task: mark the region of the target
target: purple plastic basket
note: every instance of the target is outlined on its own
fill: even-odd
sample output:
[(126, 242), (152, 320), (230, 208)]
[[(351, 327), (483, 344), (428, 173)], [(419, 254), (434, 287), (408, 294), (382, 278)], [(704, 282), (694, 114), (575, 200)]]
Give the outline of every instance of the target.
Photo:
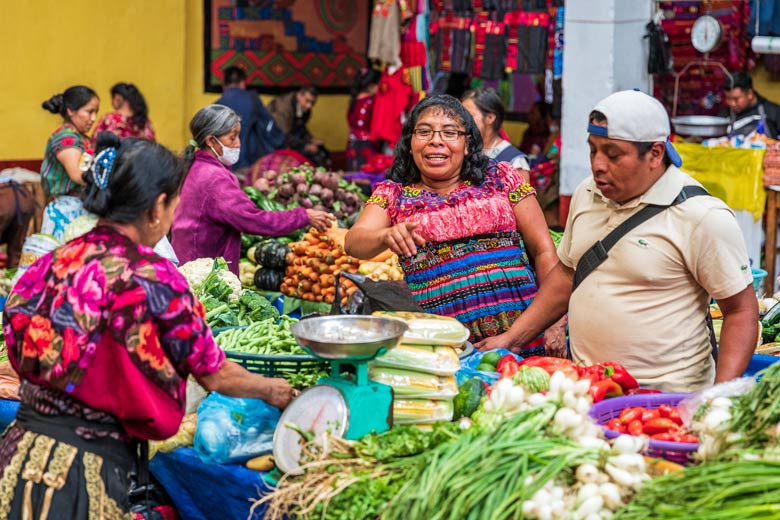
[[(641, 394), (610, 398), (595, 404), (588, 413), (602, 428), (607, 438), (616, 438), (621, 434), (603, 426), (611, 419), (618, 417), (623, 409), (642, 406), (648, 409), (655, 409), (664, 404), (675, 406), (692, 394), (685, 393), (662, 393), (658, 394)], [(699, 443), (684, 443), (654, 440), (650, 438), (648, 448), (644, 455), (651, 457), (659, 457), (680, 464), (687, 465), (693, 462), (692, 456), (698, 449)]]

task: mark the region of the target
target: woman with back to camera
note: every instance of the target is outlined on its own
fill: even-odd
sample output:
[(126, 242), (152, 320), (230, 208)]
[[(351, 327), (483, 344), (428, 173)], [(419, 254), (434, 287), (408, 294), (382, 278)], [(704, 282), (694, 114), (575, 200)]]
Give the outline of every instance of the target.
[[(387, 181), (378, 184), (356, 223), (346, 235), (345, 246), (348, 253), (359, 258), (369, 258), (388, 248), (398, 255), (408, 284), (417, 302), (428, 312), (455, 317), (470, 329), (472, 343), (505, 331), (531, 302), (537, 291), (537, 280), (544, 284), (545, 275), (557, 264), (557, 256), (541, 211), (533, 196), (534, 190), (510, 163), (490, 161), (482, 152), (482, 139), (474, 120), (457, 99), (447, 95), (436, 95), (425, 99), (416, 105), (405, 125)], [(544, 341), (541, 335), (521, 355), (544, 354)]]
[(205, 107), (196, 113), (190, 123), (190, 130), (193, 138), (184, 153), (188, 174), (182, 190), (181, 204), (177, 210), (172, 230), (172, 245), (182, 264), (200, 258), (223, 257), (228, 263), (231, 271), (238, 275), (238, 265), (240, 254), (240, 238), (242, 233), (276, 236), (283, 236), (305, 226), (310, 225), (321, 231), (330, 227), (335, 217), (325, 212), (301, 207), (290, 210), (272, 212), (260, 210), (242, 190), (236, 177), (229, 168), (238, 160), (241, 145), (239, 135), (241, 122), (239, 116), (231, 109), (223, 105), (213, 104)]
[(47, 143), (41, 168), (41, 182), (47, 204), (44, 213), (41, 232), (52, 236), (60, 242), (63, 241), (65, 229), (72, 221), (86, 213), (79, 197), (83, 186), (82, 171), (79, 165), (83, 154), (92, 154), (92, 147), (88, 134), (94, 123), (99, 109), (99, 98), (91, 88), (84, 86), (73, 86), (42, 103), (42, 107), (50, 112), (61, 115), (63, 119), (61, 126), (51, 135)]
[(294, 395), (286, 380), (252, 374), (225, 358), (206, 323), (203, 307), (190, 291), (186, 280), (169, 261), (155, 254), (151, 248), (170, 228), (185, 173), (180, 160), (164, 147), (141, 139), (120, 140), (111, 133), (99, 134), (94, 166), (85, 175), (84, 207), (99, 217), (98, 227), (37, 260), (15, 286), (4, 309), (3, 324), (9, 358), (22, 381), (20, 395), (22, 403), (15, 422), (6, 432), (0, 445), (0, 516), (14, 518), (133, 518), (128, 513), (129, 473), (133, 468), (138, 441), (168, 438), (177, 432), (185, 411), (185, 382), (191, 373), (204, 388), (231, 396), (260, 398), (283, 409)]
[(481, 88), (467, 91), (462, 100), (463, 105), (473, 118), (480, 132), (483, 142), (483, 153), (489, 158), (501, 162), (508, 162), (523, 173), (524, 177), (529, 178), (529, 166), (526, 155), (501, 136), (500, 131), (504, 120), (505, 110), (502, 100), (496, 91), (491, 88)]
[(121, 138), (136, 137), (143, 138), (155, 142), (155, 132), (148, 115), (148, 108), (144, 97), (133, 83), (120, 83), (114, 85), (111, 89), (111, 103), (114, 111), (103, 115), (98, 122), (93, 135), (96, 139), (97, 134), (104, 131), (112, 132)]

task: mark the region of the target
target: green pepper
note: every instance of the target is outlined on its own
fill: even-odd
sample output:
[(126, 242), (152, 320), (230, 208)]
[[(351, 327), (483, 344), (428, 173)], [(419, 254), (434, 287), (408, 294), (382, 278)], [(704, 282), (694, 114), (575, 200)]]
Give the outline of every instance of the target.
[(257, 204), (258, 200), (263, 197), (262, 193), (256, 188), (252, 186), (248, 186), (243, 190), (251, 200)]

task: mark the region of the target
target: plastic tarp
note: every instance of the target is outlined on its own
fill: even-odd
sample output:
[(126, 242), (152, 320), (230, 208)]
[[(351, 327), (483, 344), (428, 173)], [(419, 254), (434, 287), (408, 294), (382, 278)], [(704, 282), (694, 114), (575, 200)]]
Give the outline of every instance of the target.
[(696, 179), (713, 195), (721, 199), (733, 210), (743, 210), (751, 213), (755, 221), (760, 220), (764, 211), (766, 196), (762, 178), (764, 150), (721, 147), (706, 147), (698, 144), (682, 143), (674, 144), (683, 161), (681, 169)]
[[(203, 462), (192, 448), (181, 448), (168, 453), (158, 452), (150, 462), (150, 470), (171, 498), (181, 518), (189, 520), (205, 520), (248, 519), (252, 501), (260, 498), (274, 490), (263, 479), (264, 474), (236, 464), (208, 464)], [(258, 505), (250, 519), (259, 520), (265, 516), (265, 508)]]

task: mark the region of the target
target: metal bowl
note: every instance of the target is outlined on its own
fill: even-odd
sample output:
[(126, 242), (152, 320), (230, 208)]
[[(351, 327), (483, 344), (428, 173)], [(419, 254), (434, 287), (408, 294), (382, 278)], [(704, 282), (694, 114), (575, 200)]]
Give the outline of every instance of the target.
[(397, 319), (373, 316), (360, 316), (344, 315), (306, 318), (291, 326), (291, 331), (301, 345), (314, 355), (326, 359), (336, 360), (349, 358), (358, 359), (370, 359), (379, 354), (382, 348), (386, 351), (396, 347), (409, 327), (402, 321)]
[(719, 137), (727, 135), (728, 126), (730, 122), (729, 118), (724, 117), (700, 115), (677, 116), (670, 120), (676, 133), (685, 136), (715, 137)]

